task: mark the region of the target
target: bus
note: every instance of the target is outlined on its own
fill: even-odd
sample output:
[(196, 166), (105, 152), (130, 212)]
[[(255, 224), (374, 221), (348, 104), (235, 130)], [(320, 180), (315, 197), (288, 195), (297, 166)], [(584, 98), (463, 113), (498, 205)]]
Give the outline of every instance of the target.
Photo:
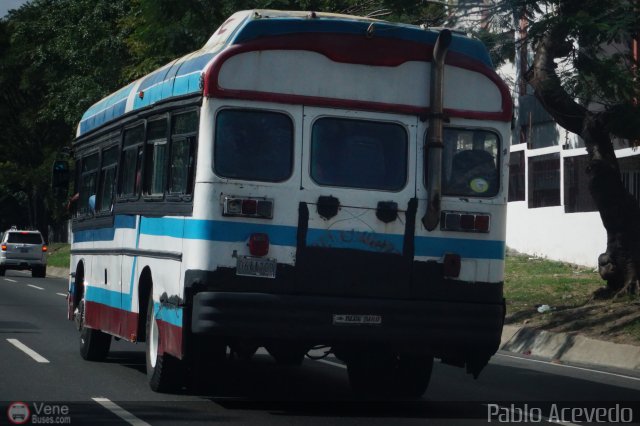
[(428, 387), (434, 359), (464, 368), (476, 378), (498, 348), (505, 314), (503, 291), (508, 164), (512, 103), (508, 88), (496, 73), (486, 49), (480, 42), (461, 33), (345, 15), (291, 11), (253, 10), (232, 14), (200, 50), (173, 61), (94, 104), (82, 116), (73, 145), (76, 193), (73, 213), (68, 315), (80, 331), (80, 354), (86, 360), (103, 360), (108, 354), (112, 337), (145, 344), (147, 377), (153, 391), (168, 392), (203, 379), (211, 384), (230, 357), (249, 360), (258, 348), (264, 348), (279, 364), (300, 365), (306, 355), (334, 356), (346, 364), (351, 388), (357, 393), (379, 392), (410, 397), (422, 395)]

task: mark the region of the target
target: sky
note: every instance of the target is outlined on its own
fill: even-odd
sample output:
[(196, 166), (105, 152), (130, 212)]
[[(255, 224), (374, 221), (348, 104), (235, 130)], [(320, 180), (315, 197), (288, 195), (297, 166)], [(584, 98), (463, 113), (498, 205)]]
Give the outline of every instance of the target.
[(17, 9), (23, 4), (27, 2), (27, 0), (0, 0), (0, 17), (4, 17), (10, 9)]

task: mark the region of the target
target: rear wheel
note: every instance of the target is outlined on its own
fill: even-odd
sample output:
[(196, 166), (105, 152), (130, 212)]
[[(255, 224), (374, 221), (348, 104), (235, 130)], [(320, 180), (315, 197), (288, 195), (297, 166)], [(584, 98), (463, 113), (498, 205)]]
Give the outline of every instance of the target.
[(430, 380), (433, 363), (433, 356), (422, 354), (361, 353), (348, 359), (348, 374), (351, 387), (354, 392), (366, 395), (379, 395), (405, 397), (420, 397), (426, 390)]
[(182, 366), (179, 360), (166, 353), (159, 355), (160, 337), (159, 329), (156, 318), (152, 294), (149, 294), (147, 311), (146, 336), (146, 369), (150, 387), (153, 391), (160, 392), (168, 392), (176, 390), (180, 387), (181, 369)]
[(5, 276), (5, 269), (4, 267), (0, 267), (0, 276)]
[(111, 341), (111, 335), (98, 330), (86, 327), (85, 322), (85, 301), (83, 296), (75, 310), (76, 323), (80, 334), (80, 353), (83, 359), (91, 361), (101, 361), (105, 359), (109, 352)]

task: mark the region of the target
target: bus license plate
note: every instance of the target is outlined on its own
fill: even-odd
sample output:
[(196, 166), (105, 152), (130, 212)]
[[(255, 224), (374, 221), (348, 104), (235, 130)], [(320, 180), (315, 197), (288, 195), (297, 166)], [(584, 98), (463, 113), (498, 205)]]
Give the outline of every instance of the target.
[(382, 322), (382, 317), (379, 315), (371, 315), (349, 314), (333, 314), (333, 325), (380, 325)]
[(236, 275), (241, 276), (248, 276), (266, 278), (275, 278), (276, 274), (277, 263), (276, 259), (264, 258), (259, 258), (247, 256), (238, 256), (237, 262)]

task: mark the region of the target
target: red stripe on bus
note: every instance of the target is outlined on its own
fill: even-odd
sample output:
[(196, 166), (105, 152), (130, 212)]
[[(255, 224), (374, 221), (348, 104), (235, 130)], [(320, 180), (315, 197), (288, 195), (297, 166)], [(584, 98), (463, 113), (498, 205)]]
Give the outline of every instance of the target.
[[(131, 312), (102, 304), (89, 301), (85, 301), (85, 322), (89, 327), (101, 330), (130, 342), (133, 336), (137, 335), (138, 313)], [(159, 342), (159, 354), (166, 352), (180, 359), (183, 357), (182, 348), (182, 328), (158, 319), (158, 326), (160, 335)]]

